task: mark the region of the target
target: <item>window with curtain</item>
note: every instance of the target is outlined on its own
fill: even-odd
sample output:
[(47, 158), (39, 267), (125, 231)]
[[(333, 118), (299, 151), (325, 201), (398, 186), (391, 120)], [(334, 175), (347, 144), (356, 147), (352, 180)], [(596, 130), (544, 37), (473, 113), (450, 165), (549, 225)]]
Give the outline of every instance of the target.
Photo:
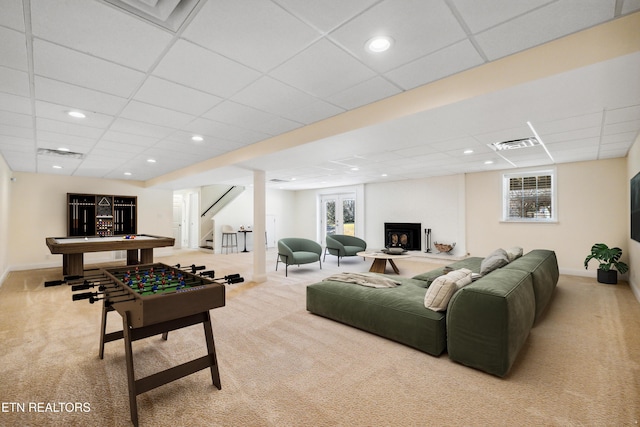
[(503, 178), (503, 221), (555, 222), (557, 218), (557, 212), (555, 184), (555, 170), (544, 170), (532, 172), (505, 174)]

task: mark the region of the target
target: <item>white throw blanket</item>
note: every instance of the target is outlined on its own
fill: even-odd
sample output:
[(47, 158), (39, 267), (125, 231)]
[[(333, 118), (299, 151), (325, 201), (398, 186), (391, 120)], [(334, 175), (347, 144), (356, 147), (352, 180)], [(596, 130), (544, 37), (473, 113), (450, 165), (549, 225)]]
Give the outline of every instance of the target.
[(402, 283), (390, 278), (373, 273), (339, 273), (326, 278), (322, 281), (336, 281), (355, 284), (363, 286), (378, 288), (391, 288), (396, 287)]

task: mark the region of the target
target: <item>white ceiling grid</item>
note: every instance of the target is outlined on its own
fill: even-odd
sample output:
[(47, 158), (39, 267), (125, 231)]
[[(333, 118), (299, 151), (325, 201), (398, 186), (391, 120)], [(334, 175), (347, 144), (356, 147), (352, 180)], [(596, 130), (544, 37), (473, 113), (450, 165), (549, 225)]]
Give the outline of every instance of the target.
[[(122, 179), (147, 180), (276, 136), (639, 10), (640, 0), (492, 0), (486, 3), (473, 0), (324, 0), (198, 0), (123, 1), (161, 16), (176, 5), (184, 20), (162, 27), (102, 0), (1, 0), (0, 32), (0, 153), (13, 171)], [(493, 142), (530, 136), (526, 121), (531, 120), (558, 163), (625, 156), (640, 128), (640, 78), (639, 54), (560, 75), (446, 107), (346, 133), (173, 182), (173, 189), (223, 182), (246, 183), (253, 168), (267, 171), (269, 179), (278, 178), (283, 188), (307, 188), (460, 173), (513, 167), (486, 146)], [(393, 37), (392, 50), (378, 56), (363, 49), (366, 41), (380, 33)], [(545, 153), (522, 150), (511, 159), (519, 168), (550, 163)], [(84, 154), (83, 160), (36, 154), (38, 148), (57, 149), (61, 147)], [(81, 110), (88, 116), (81, 121), (65, 115), (68, 110)], [(475, 149), (472, 155), (461, 154), (467, 148)], [(192, 142), (194, 133), (205, 141)]]

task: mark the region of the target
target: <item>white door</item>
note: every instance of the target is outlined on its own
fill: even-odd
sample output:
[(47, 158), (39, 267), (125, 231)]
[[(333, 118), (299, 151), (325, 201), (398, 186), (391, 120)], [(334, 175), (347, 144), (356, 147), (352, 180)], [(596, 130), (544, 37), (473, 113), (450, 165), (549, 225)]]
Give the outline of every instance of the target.
[(276, 227), (276, 219), (275, 215), (266, 215), (265, 229), (266, 233), (266, 248), (272, 248), (276, 246), (276, 233), (275, 235)]
[(179, 249), (182, 247), (183, 239), (183, 228), (184, 200), (182, 196), (174, 193), (173, 200), (173, 236), (175, 240), (174, 248)]
[(345, 193), (347, 194), (326, 195), (322, 196), (321, 203), (322, 241), (325, 241), (326, 235), (337, 234), (341, 234), (355, 236), (355, 216), (356, 197), (355, 193)]
[(199, 200), (198, 193), (189, 193), (189, 215), (188, 213), (189, 221), (189, 231), (188, 233), (189, 239), (188, 248), (198, 248), (200, 243), (199, 240)]

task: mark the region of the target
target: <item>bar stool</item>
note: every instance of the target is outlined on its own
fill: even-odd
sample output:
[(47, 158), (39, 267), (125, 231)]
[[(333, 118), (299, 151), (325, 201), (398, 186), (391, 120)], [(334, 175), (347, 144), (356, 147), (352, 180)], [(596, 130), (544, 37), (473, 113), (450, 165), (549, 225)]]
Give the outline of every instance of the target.
[(238, 253), (237, 239), (237, 235), (233, 228), (229, 225), (223, 225), (222, 230), (221, 253), (225, 248), (228, 254), (229, 247), (230, 248), (235, 248)]

